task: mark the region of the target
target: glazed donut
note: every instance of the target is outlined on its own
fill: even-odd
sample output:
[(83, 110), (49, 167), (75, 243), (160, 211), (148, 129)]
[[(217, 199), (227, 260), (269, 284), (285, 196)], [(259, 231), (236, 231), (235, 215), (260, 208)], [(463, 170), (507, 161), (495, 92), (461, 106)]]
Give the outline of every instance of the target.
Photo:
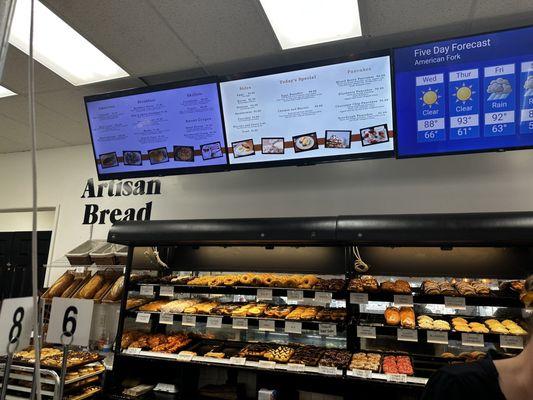
[(299, 276), (297, 275), (287, 275), (284, 282), (283, 286), (289, 288), (293, 288), (298, 287), (299, 281)]
[(239, 283), (245, 286), (250, 286), (252, 282), (252, 275), (247, 273), (244, 274), (240, 275), (239, 274), (238, 279)]
[(306, 275), (304, 276), (299, 278), (298, 284), (298, 288), (309, 289), (313, 288), (316, 284), (318, 282), (318, 278), (316, 276), (312, 275)]
[(275, 287), (284, 287), (284, 276), (282, 275), (277, 274), (273, 274), (271, 284), (268, 286)]
[(226, 275), (223, 281), (223, 285), (226, 286), (235, 286), (238, 282), (238, 277), (234, 275)]
[(263, 286), (264, 284), (264, 275), (262, 274), (253, 274), (252, 277), (251, 284), (254, 286)]
[(221, 285), (223, 282), (224, 278), (220, 276), (211, 276), (208, 282), (208, 286), (213, 287)]
[(275, 280), (275, 275), (271, 274), (268, 274), (264, 276), (263, 280), (263, 284), (266, 286), (273, 286), (274, 278)]

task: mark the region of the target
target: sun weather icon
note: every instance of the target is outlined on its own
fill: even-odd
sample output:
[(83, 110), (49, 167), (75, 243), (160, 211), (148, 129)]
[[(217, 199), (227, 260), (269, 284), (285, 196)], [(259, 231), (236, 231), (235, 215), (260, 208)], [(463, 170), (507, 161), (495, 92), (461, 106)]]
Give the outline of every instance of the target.
[(456, 103), (461, 102), (463, 103), (463, 105), (469, 101), (473, 101), (472, 96), (477, 93), (475, 92), (477, 91), (472, 90), (472, 85), (468, 85), (468, 86), (463, 82), (462, 86), (456, 87), (455, 88), (455, 93), (451, 94), (456, 98)]
[(432, 106), (436, 106), (439, 104), (438, 101), (442, 96), (438, 93), (438, 89), (433, 89), (430, 87), (428, 87), (427, 90), (421, 92), (423, 97), (419, 97), (421, 101), (422, 99), (423, 105), (428, 106), (428, 108), (432, 108)]

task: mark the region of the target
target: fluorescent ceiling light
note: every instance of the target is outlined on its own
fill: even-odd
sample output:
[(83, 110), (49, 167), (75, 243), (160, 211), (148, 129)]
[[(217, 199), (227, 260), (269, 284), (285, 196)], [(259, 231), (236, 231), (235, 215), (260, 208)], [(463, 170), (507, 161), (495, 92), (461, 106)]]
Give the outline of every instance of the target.
[(362, 35), (358, 4), (358, 0), (260, 0), (262, 6), (283, 49), (287, 49), (360, 36)]
[(12, 96), (17, 94), (8, 89), (0, 85), (0, 98)]
[[(40, 2), (35, 0), (34, 49), (34, 58), (39, 62), (76, 86), (129, 76), (126, 72)], [(30, 14), (31, 6), (31, 0), (18, 0), (12, 23), (9, 42), (16, 47), (27, 54), (29, 53)]]

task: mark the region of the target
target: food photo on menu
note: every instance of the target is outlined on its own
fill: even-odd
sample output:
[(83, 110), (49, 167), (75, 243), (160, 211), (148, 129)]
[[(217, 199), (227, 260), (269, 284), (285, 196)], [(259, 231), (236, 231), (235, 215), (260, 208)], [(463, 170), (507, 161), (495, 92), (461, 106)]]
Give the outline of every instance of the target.
[(222, 147), (220, 142), (216, 142), (212, 143), (206, 144), (200, 146), (203, 160), (207, 160), (224, 157), (223, 156)]
[(325, 148), (348, 149), (351, 147), (351, 130), (326, 130), (325, 135)]
[(107, 168), (114, 167), (118, 166), (118, 160), (117, 156), (115, 152), (110, 152), (112, 153), (101, 154), (99, 157), (102, 168)]
[(388, 132), (387, 124), (382, 124), (384, 125), (380, 125), (361, 129), (360, 131), (361, 135), (361, 142), (363, 146), (367, 146), (387, 142), (390, 140)]
[(194, 162), (194, 147), (192, 146), (174, 146), (174, 150), (173, 154), (174, 156), (174, 160), (180, 162)]
[(255, 154), (254, 145), (253, 140), (251, 139), (236, 142), (232, 142), (233, 154), (235, 158), (242, 157), (250, 156)]
[(275, 138), (262, 138), (261, 141), (261, 146), (262, 154), (284, 154), (284, 138), (282, 137), (279, 137)]
[(141, 151), (123, 151), (123, 159), (124, 165), (137, 166), (141, 166), (142, 164), (142, 155)]
[(294, 149), (295, 153), (319, 149), (318, 148), (318, 141), (317, 137), (316, 132), (295, 136), (293, 138)]
[(154, 149), (149, 151), (148, 154), (151, 165), (156, 164), (165, 163), (169, 161), (168, 155), (166, 147), (162, 147), (160, 148)]

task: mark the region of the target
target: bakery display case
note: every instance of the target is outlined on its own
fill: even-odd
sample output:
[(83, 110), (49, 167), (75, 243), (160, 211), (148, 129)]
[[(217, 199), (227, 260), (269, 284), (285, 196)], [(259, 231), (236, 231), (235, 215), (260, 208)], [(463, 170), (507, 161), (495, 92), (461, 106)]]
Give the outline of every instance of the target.
[[(114, 361), (114, 378), (108, 389), (110, 393), (120, 394), (125, 378), (140, 377), (149, 384), (175, 383), (185, 398), (194, 395), (205, 371), (224, 371), (229, 382), (238, 382), (240, 373), (254, 374), (255, 388), (270, 387), (292, 399), (299, 388), (348, 397), (356, 387), (359, 393), (390, 394), (400, 386), (414, 399), (420, 394), (430, 375), (443, 365), (480, 359), (491, 349), (516, 354), (524, 346), (526, 309), (520, 299), (523, 294), (523, 279), (532, 272), (532, 254), (528, 238), (533, 237), (533, 213), (508, 213), (504, 214), (463, 214), (180, 221), (119, 222), (109, 231), (108, 242), (129, 246)], [(142, 271), (136, 258), (144, 248), (157, 248), (160, 268)]]

